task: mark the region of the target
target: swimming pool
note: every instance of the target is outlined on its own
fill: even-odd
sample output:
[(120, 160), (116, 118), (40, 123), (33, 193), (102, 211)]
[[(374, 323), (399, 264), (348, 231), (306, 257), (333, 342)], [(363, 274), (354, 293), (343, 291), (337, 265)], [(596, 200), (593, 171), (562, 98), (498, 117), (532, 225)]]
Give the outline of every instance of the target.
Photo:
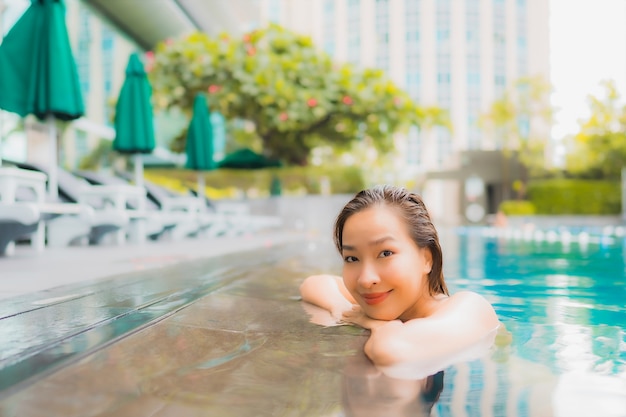
[[(493, 228), (440, 229), (447, 282), (452, 292), (470, 288), (492, 301), (508, 332), (496, 337), (496, 346), (478, 358), (436, 368), (432, 378), (398, 378), (381, 373), (362, 353), (369, 332), (353, 326), (325, 327), (312, 323), (297, 292), (304, 276), (321, 272), (341, 273), (341, 260), (327, 233), (311, 234), (308, 238), (259, 250), (209, 258), (75, 286), (62, 287), (3, 303), (6, 318), (0, 322), (0, 351), (6, 355), (21, 343), (23, 349), (14, 356), (24, 360), (25, 383), (0, 393), (0, 416), (36, 417), (177, 415), (238, 417), (283, 416), (339, 417), (360, 416), (508, 417), (512, 416), (603, 417), (626, 416), (624, 245), (623, 238), (574, 233), (569, 237), (511, 232), (500, 236)], [(13, 377), (6, 371), (0, 379)]]
[(457, 415), (480, 416), (490, 415), (517, 416), (551, 415), (568, 416), (626, 416), (626, 244), (621, 232), (604, 234), (593, 231), (534, 232), (506, 231), (476, 227), (442, 231), (440, 236), (444, 252), (444, 272), (451, 292), (467, 289), (483, 294), (494, 306), (501, 320), (512, 335), (510, 343), (498, 348), (489, 359), (456, 365), (446, 369), (446, 381), (439, 401), (433, 409), (440, 415)]

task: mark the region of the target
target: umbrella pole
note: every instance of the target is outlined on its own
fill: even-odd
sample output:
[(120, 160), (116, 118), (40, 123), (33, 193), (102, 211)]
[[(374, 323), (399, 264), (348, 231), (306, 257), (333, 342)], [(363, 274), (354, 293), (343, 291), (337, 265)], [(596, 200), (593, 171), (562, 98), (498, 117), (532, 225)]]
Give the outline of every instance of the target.
[[(144, 187), (143, 160), (142, 154), (133, 154), (135, 177), (135, 186), (140, 187), (143, 191)], [(134, 236), (133, 238), (136, 243), (143, 244), (146, 240), (146, 219), (142, 217), (135, 222), (134, 231)], [(145, 189), (144, 192), (139, 200), (138, 206), (141, 216), (145, 216), (146, 200)]]
[[(2, 148), (4, 136), (4, 114), (3, 110), (0, 110), (0, 168), (2, 165), (2, 158), (3, 160)], [(2, 5), (1, 4), (1, 0), (0, 1), (0, 14)], [(0, 15), (0, 20), (1, 18), (1, 13)], [(1, 31), (1, 26), (0, 29)]]
[(140, 154), (136, 154), (135, 153), (134, 158), (135, 184), (143, 189), (144, 185), (143, 183), (144, 183), (143, 179), (144, 177), (143, 168), (143, 164), (142, 155)]
[(203, 172), (199, 171), (198, 170), (197, 184), (198, 188), (197, 191), (197, 195), (200, 200), (204, 203), (205, 193), (205, 180)]
[(58, 184), (57, 171), (58, 167), (57, 144), (55, 117), (50, 114), (47, 118), (48, 131), (49, 135), (50, 156), (50, 166), (48, 172), (48, 194), (51, 200), (55, 202), (58, 198)]

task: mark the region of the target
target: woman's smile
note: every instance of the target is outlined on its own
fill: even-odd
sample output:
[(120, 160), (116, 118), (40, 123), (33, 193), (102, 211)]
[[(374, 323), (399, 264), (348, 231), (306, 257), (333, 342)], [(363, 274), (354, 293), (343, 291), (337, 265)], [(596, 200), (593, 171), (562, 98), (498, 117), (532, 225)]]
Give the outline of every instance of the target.
[(389, 295), (393, 290), (390, 290), (386, 292), (369, 293), (365, 293), (361, 294), (361, 296), (368, 305), (375, 305), (380, 303), (384, 301)]

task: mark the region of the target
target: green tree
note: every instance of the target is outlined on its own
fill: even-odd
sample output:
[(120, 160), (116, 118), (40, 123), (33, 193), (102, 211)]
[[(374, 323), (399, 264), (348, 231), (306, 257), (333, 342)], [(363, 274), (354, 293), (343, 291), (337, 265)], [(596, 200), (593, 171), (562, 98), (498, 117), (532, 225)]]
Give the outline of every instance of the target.
[(621, 174), (621, 169), (626, 166), (626, 107), (613, 81), (606, 81), (602, 83), (604, 90), (604, 97), (589, 96), (588, 101), (590, 109), (590, 114), (588, 118), (580, 123), (580, 131), (569, 140), (568, 145), (569, 150), (566, 162), (568, 171), (579, 176), (592, 178), (619, 179)]
[(81, 158), (79, 162), (79, 169), (84, 170), (98, 170), (103, 168), (112, 166), (115, 159), (119, 154), (112, 149), (111, 140), (101, 139), (93, 150), (88, 154)]
[(429, 116), (435, 124), (441, 115), (434, 109), (419, 109), (408, 95), (385, 77), (383, 71), (370, 69), (359, 70), (348, 64), (335, 64), (328, 55), (318, 50), (309, 37), (298, 35), (274, 24), (264, 29), (253, 31), (235, 40), (225, 33), (214, 38), (202, 33), (194, 33), (177, 40), (169, 40), (158, 45), (153, 56), (150, 73), (156, 106), (163, 108), (177, 106), (190, 112), (193, 97), (199, 92), (208, 92), (211, 109), (221, 112), (227, 119), (241, 119), (251, 121), (267, 156), (281, 159), (290, 164), (306, 165), (312, 148), (326, 144), (346, 149), (358, 138), (369, 137), (378, 151), (385, 152), (392, 148), (392, 134), (412, 124), (425, 123)]
[(513, 87), (504, 92), (501, 98), (493, 102), (489, 110), (482, 118), (483, 126), (494, 135), (497, 146), (504, 150), (505, 154), (515, 151), (521, 161), (529, 171), (531, 175), (537, 175), (545, 170), (546, 163), (545, 152), (545, 146), (549, 139), (549, 128), (553, 118), (553, 109), (550, 103), (551, 86), (540, 76), (534, 77), (523, 77), (516, 81)]

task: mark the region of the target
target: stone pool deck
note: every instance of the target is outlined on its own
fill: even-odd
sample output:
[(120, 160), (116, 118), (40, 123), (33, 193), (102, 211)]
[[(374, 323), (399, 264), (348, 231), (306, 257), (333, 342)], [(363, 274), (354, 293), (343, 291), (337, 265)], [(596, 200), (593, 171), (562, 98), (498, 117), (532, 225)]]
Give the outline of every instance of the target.
[(252, 236), (114, 248), (71, 248), (35, 254), (19, 247), (15, 257), (0, 260), (2, 299), (0, 306), (0, 416), (134, 416), (343, 416), (342, 381), (351, 362), (363, 360), (364, 331), (346, 326), (325, 328), (312, 324), (298, 297), (298, 284), (306, 272), (332, 270), (338, 260), (327, 240), (308, 233), (277, 231)]
[(142, 245), (129, 244), (122, 246), (83, 246), (60, 248), (48, 248), (39, 254), (28, 246), (18, 246), (14, 256), (0, 258), (0, 299), (75, 283), (86, 283), (92, 280), (168, 266), (196, 259), (220, 256), (230, 253), (267, 247), (296, 240), (306, 239), (308, 235), (312, 235), (311, 231), (269, 231), (234, 237), (186, 239), (178, 241), (149, 241)]

